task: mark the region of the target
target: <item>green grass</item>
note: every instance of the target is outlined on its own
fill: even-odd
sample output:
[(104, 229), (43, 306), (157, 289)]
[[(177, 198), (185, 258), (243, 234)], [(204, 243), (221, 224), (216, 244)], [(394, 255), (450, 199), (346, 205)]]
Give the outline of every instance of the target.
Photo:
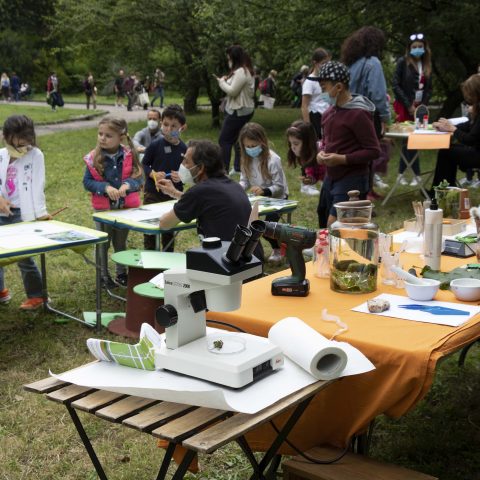
[[(17, 309), (25, 294), (16, 265), (6, 267), (6, 281), (13, 294), (10, 306), (0, 306), (0, 480), (36, 479), (91, 480), (96, 478), (93, 468), (64, 407), (47, 401), (44, 397), (24, 392), (21, 385), (48, 376), (48, 371), (61, 372), (91, 361), (85, 342), (95, 332), (75, 322), (56, 323), (53, 316), (40, 313), (28, 314)], [(445, 480), (479, 480), (480, 409), (480, 347), (473, 347), (464, 370), (456, 366), (456, 354), (440, 364), (431, 392), (412, 412), (397, 420), (380, 417), (374, 434), (372, 454), (376, 457), (438, 476)], [(90, 202), (82, 184), (84, 165), (82, 158), (96, 143), (96, 129), (86, 129), (39, 137), (39, 143), (46, 157), (47, 180), (46, 193), (50, 212), (68, 204), (69, 208), (57, 216), (58, 220), (92, 227)], [(112, 425), (86, 414), (80, 415), (109, 477), (122, 480), (155, 478), (162, 454), (151, 437), (123, 427)], [(47, 254), (49, 293), (55, 306), (78, 315), (95, 308), (94, 271), (76, 253), (65, 251)], [(188, 479), (242, 480), (250, 476), (250, 468), (240, 450), (233, 445), (210, 456), (201, 456), (202, 473), (196, 476), (188, 475)], [(273, 148), (284, 160), (286, 154), (285, 129), (299, 114), (298, 110), (278, 109), (271, 111), (258, 111), (254, 116), (267, 130)], [(392, 200), (386, 207), (376, 206), (376, 220), (384, 232), (401, 227), (404, 219), (412, 216), (411, 201), (420, 197), (414, 193)], [(299, 192), (299, 170), (285, 167), (290, 189), (290, 197), (301, 201), (293, 217), (296, 224), (317, 228), (316, 209), (318, 198), (301, 196)], [(189, 127), (183, 139), (203, 138), (218, 139), (218, 130), (210, 128), (210, 114), (205, 113), (188, 117)], [(181, 251), (196, 243), (194, 231), (186, 231), (179, 235), (176, 249)], [(122, 303), (104, 296), (104, 311), (119, 311), (123, 309)], [(132, 232), (129, 237), (129, 248), (142, 248), (142, 235)], [(387, 181), (392, 182), (396, 176), (398, 151), (394, 151)], [(426, 170), (434, 166), (434, 154), (424, 154), (421, 160), (422, 169)], [(143, 127), (143, 122), (129, 125), (131, 133)], [(101, 336), (110, 339), (118, 338), (103, 330)], [(472, 191), (472, 202), (477, 205), (480, 197)]]
[(100, 110), (93, 112), (91, 110), (83, 109), (57, 108), (57, 111), (52, 111), (51, 107), (45, 103), (45, 106), (31, 106), (20, 103), (0, 104), (0, 125), (2, 125), (7, 117), (20, 114), (29, 116), (33, 120), (36, 125), (55, 123), (67, 121), (72, 121), (86, 115), (99, 115), (102, 113)]

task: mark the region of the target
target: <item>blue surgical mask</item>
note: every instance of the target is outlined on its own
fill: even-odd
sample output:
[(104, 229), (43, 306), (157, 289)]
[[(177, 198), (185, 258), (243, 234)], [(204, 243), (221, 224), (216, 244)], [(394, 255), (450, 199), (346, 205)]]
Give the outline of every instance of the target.
[(245, 147), (245, 150), (248, 156), (252, 157), (250, 158), (255, 158), (259, 156), (262, 152), (263, 150), (261, 145), (258, 145), (254, 147)]
[(162, 130), (162, 132), (164, 136), (172, 138), (177, 139), (180, 137), (180, 130), (173, 130), (169, 132), (166, 132)]
[(327, 92), (322, 92), (320, 95), (320, 100), (330, 105), (336, 105), (336, 97), (331, 97), (329, 93)]
[(424, 55), (425, 51), (425, 49), (420, 47), (416, 48), (412, 48), (410, 51), (410, 55), (416, 58), (418, 58)]

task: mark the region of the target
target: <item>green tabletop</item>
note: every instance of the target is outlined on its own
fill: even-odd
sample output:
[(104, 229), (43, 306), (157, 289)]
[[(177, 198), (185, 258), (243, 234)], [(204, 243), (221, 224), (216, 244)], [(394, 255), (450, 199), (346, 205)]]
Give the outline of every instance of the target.
[(149, 282), (139, 284), (134, 287), (134, 292), (139, 295), (151, 298), (162, 299), (164, 298), (164, 290), (156, 287), (155, 285)]
[(155, 269), (164, 270), (174, 268), (184, 268), (186, 264), (186, 255), (183, 253), (137, 250), (133, 249), (114, 253), (111, 257), (114, 262), (130, 267), (136, 267), (146, 269)]

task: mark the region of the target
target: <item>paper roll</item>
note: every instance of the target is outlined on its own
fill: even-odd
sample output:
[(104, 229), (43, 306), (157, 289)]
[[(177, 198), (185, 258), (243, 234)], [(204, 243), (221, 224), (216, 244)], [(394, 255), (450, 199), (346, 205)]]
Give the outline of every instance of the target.
[(268, 336), (269, 340), (280, 348), (285, 355), (316, 378), (320, 380), (329, 380), (338, 377), (344, 369), (347, 364), (348, 359), (347, 355), (338, 342), (329, 340), (298, 318), (294, 317), (288, 317), (283, 319), (270, 328)]

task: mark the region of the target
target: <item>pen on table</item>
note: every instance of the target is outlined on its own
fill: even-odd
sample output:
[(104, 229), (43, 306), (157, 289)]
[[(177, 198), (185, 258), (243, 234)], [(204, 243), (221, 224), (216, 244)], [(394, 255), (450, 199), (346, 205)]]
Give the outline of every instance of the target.
[(53, 217), (60, 213), (68, 208), (68, 206), (65, 206), (61, 208), (49, 215), (52, 217)]

